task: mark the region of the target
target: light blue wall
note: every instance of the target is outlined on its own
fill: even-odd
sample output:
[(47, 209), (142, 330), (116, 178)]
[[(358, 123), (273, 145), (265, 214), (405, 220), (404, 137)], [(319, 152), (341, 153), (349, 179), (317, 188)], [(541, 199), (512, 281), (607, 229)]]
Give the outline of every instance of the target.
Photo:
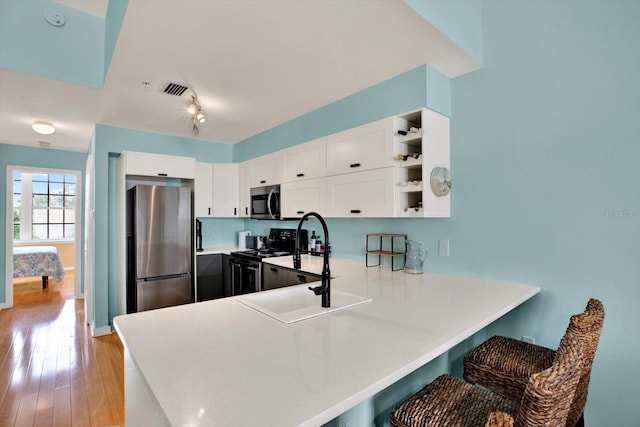
[[(104, 75), (105, 20), (49, 0), (4, 1), (0, 2), (0, 67), (95, 88), (102, 88)], [(43, 18), (43, 11), (49, 8), (57, 10), (64, 14), (67, 20), (63, 27), (50, 26)]]
[(128, 5), (128, 0), (109, 0), (107, 12), (105, 19), (105, 35), (104, 58), (104, 74), (106, 77), (115, 48), (121, 27)]
[(237, 246), (238, 240), (238, 232), (245, 229), (245, 221), (241, 218), (198, 218), (202, 221), (203, 233), (203, 247), (230, 247)]
[(541, 285), (543, 293), (517, 314), (496, 324), (495, 331), (518, 337), (523, 334), (533, 336), (543, 345), (555, 347), (567, 324), (569, 315), (582, 310), (589, 296), (601, 298), (608, 313), (594, 366), (586, 414), (587, 425), (637, 426), (640, 414), (637, 398), (640, 394), (640, 316), (637, 304), (640, 299), (640, 145), (637, 138), (640, 133), (640, 1), (565, 1), (559, 2), (487, 1), (483, 7), (485, 69), (452, 81), (452, 134), (453, 216), (442, 232), (451, 238), (451, 265), (436, 265), (440, 270)]
[[(7, 169), (7, 165), (75, 170), (80, 171), (83, 179), (87, 155), (83, 153), (29, 147), (0, 143), (0, 245), (3, 255), (7, 237), (12, 240), (12, 236), (7, 236), (6, 233)], [(0, 288), (0, 303), (6, 302), (6, 288), (4, 285), (4, 279), (6, 275), (6, 260), (4, 255), (0, 257), (0, 277), (3, 284)], [(82, 210), (84, 218), (84, 202), (82, 200), (78, 207)], [(79, 232), (83, 233), (84, 228), (79, 226), (75, 229)]]
[(478, 0), (403, 0), (464, 51), (479, 64), (483, 64), (482, 2)]
[[(601, 298), (608, 313), (594, 365), (586, 413), (587, 425), (637, 426), (640, 410), (636, 402), (640, 392), (640, 310), (636, 309), (640, 294), (640, 175), (638, 170), (640, 122), (640, 1), (565, 1), (561, 2), (487, 1), (482, 5), (484, 69), (452, 81), (451, 155), (452, 159), (452, 215), (451, 219), (395, 220), (328, 219), (335, 256), (362, 259), (361, 235), (370, 232), (402, 232), (423, 243), (430, 253), (425, 268), (434, 271), (540, 285), (543, 293), (482, 332), (486, 337), (498, 332), (518, 338), (529, 334), (544, 346), (556, 347), (572, 314), (582, 311), (589, 297)], [(357, 425), (383, 425), (389, 410), (417, 386), (433, 378), (430, 372), (414, 374), (344, 415)], [(450, 239), (451, 257), (436, 256), (439, 239)], [(455, 370), (460, 357), (451, 353), (437, 371)], [(247, 220), (246, 228), (260, 234), (273, 224)], [(339, 418), (328, 425), (339, 425)]]
[(95, 327), (101, 327), (109, 325), (112, 319), (117, 313), (117, 294), (118, 286), (116, 242), (116, 168), (117, 156), (124, 150), (193, 157), (202, 162), (218, 162), (223, 163), (232, 161), (232, 145), (220, 144), (191, 139), (100, 125), (96, 125), (91, 151), (94, 155), (95, 173), (95, 258), (94, 263), (95, 285), (94, 301)]
[(239, 162), (270, 152), (282, 149), (373, 121), (425, 106), (450, 116), (450, 81), (430, 66), (424, 65), (320, 108), (247, 139), (234, 145), (234, 161)]

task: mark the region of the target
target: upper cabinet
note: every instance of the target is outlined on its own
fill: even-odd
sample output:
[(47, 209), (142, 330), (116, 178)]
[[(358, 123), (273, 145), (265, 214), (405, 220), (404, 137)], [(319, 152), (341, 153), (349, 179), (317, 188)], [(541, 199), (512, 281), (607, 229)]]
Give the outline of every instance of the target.
[[(450, 217), (450, 153), (449, 118), (425, 107), (353, 128), (244, 162), (239, 165), (239, 216), (250, 217), (250, 188), (281, 184), (282, 218), (297, 218), (310, 211), (316, 211), (331, 217)], [(214, 212), (216, 203), (213, 199)]]
[(239, 165), (236, 163), (215, 163), (213, 167), (212, 175), (213, 179), (213, 217), (236, 217), (240, 215), (239, 196)]
[(323, 177), (295, 182), (283, 183), (281, 187), (281, 204), (282, 208), (281, 213), (281, 218), (299, 218), (309, 212), (315, 212), (325, 216), (326, 208), (326, 178)]
[(326, 137), (327, 163), (327, 176), (394, 166), (393, 127), (394, 118), (392, 117), (377, 121), (350, 129)]
[(195, 217), (234, 217), (239, 216), (239, 169), (238, 164), (232, 163), (218, 163), (214, 164), (197, 162), (196, 165), (196, 176), (194, 185), (195, 203)]
[(394, 168), (390, 167), (327, 177), (326, 182), (327, 201), (326, 212), (328, 217), (394, 217)]
[(250, 187), (256, 187), (280, 184), (282, 182), (283, 162), (283, 151), (278, 151), (251, 160), (251, 183)]
[(291, 182), (324, 177), (326, 174), (326, 137), (315, 140), (292, 147), (283, 151), (284, 167), (284, 173), (282, 177), (282, 182)]
[(194, 186), (194, 195), (195, 217), (212, 217), (213, 197), (212, 185), (213, 181), (213, 165), (209, 163), (196, 162)]
[(124, 159), (125, 169), (125, 175), (132, 175), (147, 176), (176, 178), (195, 179), (196, 162), (194, 158), (158, 154), (127, 151), (123, 151), (122, 155)]
[(433, 111), (425, 108), (396, 116), (395, 125), (395, 136), (398, 149), (398, 154), (396, 159), (397, 169), (397, 217), (450, 217), (450, 196), (449, 192), (450, 184), (449, 172), (450, 166), (450, 139), (449, 118)]
[(239, 163), (239, 202), (240, 212), (239, 210), (240, 217), (250, 217), (250, 193), (252, 174), (252, 160), (249, 160)]

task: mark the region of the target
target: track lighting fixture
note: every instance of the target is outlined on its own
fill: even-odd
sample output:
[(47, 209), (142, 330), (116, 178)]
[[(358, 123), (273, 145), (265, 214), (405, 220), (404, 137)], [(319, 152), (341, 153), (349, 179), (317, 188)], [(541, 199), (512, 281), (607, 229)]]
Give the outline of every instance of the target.
[(191, 97), (191, 103), (187, 106), (187, 111), (190, 115), (193, 123), (193, 128), (192, 130), (194, 135), (198, 135), (199, 131), (198, 124), (204, 123), (206, 119), (201, 110), (201, 106), (197, 98), (193, 94)]

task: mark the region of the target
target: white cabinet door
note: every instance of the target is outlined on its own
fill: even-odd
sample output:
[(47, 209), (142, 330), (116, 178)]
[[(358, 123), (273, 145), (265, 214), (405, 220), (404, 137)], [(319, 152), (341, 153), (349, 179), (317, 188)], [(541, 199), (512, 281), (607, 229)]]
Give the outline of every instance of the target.
[(212, 164), (206, 163), (196, 162), (194, 186), (194, 193), (195, 217), (209, 217), (213, 215), (212, 208), (213, 207), (212, 190), (213, 177), (212, 172)]
[(239, 216), (239, 167), (237, 163), (219, 163), (212, 165), (213, 189), (213, 211), (212, 213), (214, 217), (235, 217)]
[(239, 163), (239, 195), (240, 217), (250, 217), (250, 194), (252, 170), (252, 161), (251, 160)]
[(252, 169), (251, 187), (256, 187), (280, 184), (282, 182), (283, 160), (283, 155), (282, 150), (278, 152), (272, 153), (253, 159), (251, 163)]
[(394, 167), (327, 177), (327, 217), (394, 217)]
[(315, 212), (325, 216), (326, 210), (326, 178), (319, 178), (315, 179), (307, 180), (297, 182), (285, 183), (281, 185), (281, 192), (282, 218), (299, 218), (307, 212)]
[(393, 166), (394, 162), (393, 118), (387, 118), (328, 136), (326, 144), (327, 154), (327, 176)]
[(282, 182), (291, 182), (324, 177), (326, 174), (326, 137), (315, 140), (292, 147), (284, 151), (284, 172)]
[(196, 163), (194, 158), (147, 153), (124, 151), (122, 153), (125, 159), (125, 173), (128, 175), (151, 176), (156, 176), (178, 178), (194, 179), (195, 175)]

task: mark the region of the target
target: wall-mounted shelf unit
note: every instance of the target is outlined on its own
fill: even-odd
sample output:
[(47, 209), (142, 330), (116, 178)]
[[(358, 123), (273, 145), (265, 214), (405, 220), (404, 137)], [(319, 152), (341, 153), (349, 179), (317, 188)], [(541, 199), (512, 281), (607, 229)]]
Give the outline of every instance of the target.
[[(403, 234), (380, 233), (378, 234), (366, 234), (366, 266), (368, 267), (381, 265), (383, 256), (391, 257), (391, 265), (392, 271), (402, 270), (406, 261), (406, 245), (407, 235)], [(377, 264), (369, 264), (369, 256), (376, 257), (377, 255)], [(399, 258), (402, 257), (402, 266), (396, 269), (396, 258)], [(387, 245), (383, 244), (385, 240), (389, 241)], [(374, 246), (376, 241), (377, 239), (377, 246)]]
[[(397, 180), (395, 188), (397, 201), (396, 216), (401, 217), (450, 217), (450, 195), (438, 196), (433, 193), (429, 184), (430, 176), (433, 169), (437, 167), (450, 169), (449, 138), (449, 118), (425, 108), (395, 116), (394, 132), (397, 150), (396, 158)], [(418, 181), (420, 185), (411, 185)]]

